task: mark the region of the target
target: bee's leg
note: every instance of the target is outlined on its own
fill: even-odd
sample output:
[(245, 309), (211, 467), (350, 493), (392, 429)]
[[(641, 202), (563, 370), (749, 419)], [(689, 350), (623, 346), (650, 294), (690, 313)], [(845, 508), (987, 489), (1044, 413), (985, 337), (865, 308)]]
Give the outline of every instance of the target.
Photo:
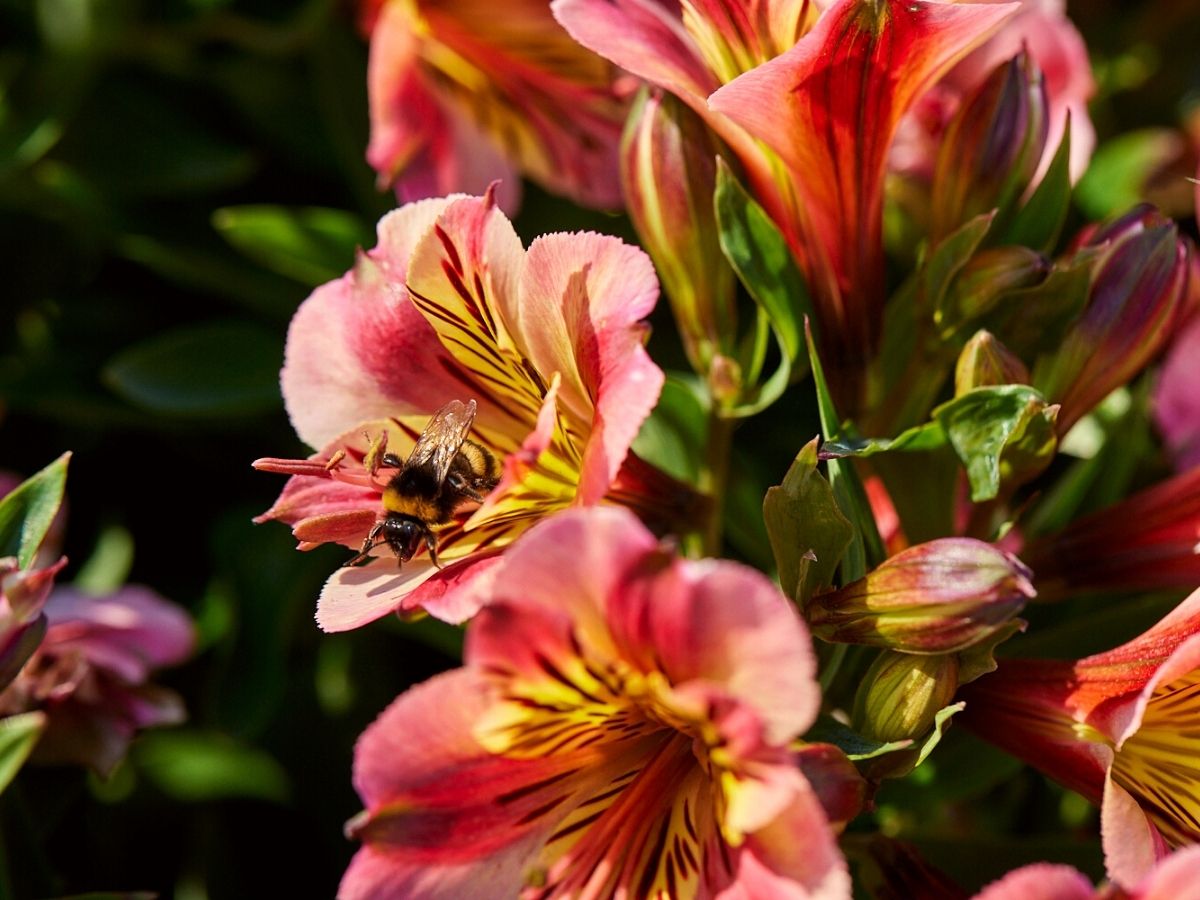
[(364, 564), (371, 559), (370, 552), (380, 543), (379, 536), (384, 527), (384, 522), (379, 522), (371, 529), (360, 550), (361, 551), (345, 563), (343, 567), (355, 567)]
[(438, 539), (434, 537), (432, 533), (425, 534), (425, 546), (430, 548), (430, 558), (435, 568), (440, 569), (443, 564), (438, 562)]

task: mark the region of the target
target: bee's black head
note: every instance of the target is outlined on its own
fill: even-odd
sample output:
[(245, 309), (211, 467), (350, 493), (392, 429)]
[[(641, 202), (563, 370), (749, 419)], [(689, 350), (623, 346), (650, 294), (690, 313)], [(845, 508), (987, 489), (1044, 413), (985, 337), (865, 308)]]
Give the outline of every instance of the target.
[(401, 562), (406, 562), (411, 559), (426, 539), (428, 528), (420, 521), (411, 517), (393, 513), (388, 515), (383, 524), (384, 541)]

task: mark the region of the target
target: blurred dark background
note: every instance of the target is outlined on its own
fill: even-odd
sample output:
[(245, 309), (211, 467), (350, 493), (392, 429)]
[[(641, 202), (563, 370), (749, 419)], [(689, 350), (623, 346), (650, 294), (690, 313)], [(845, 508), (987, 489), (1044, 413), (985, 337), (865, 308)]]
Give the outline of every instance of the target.
[[(286, 527), (249, 522), (272, 502), (284, 480), (249, 469), (257, 456), (305, 456), (282, 410), (277, 380), (288, 319), (313, 286), (345, 272), (357, 246), (372, 247), (374, 221), (393, 205), (362, 158), (367, 139), (365, 49), (351, 4), (324, 0), (0, 0), (0, 466), (27, 476), (70, 448), (66, 576), (101, 592), (127, 581), (149, 584), (196, 616), (201, 644), (192, 662), (159, 678), (185, 695), (191, 718), (185, 727), (144, 734), (117, 774), (106, 783), (77, 770), (27, 770), (0, 800), (0, 899), (141, 888), (188, 900), (254, 896), (331, 896), (353, 850), (340, 827), (359, 807), (349, 779), (353, 740), (401, 689), (455, 663), (459, 631), (433, 623), (382, 622), (348, 635), (322, 636), (311, 619), (321, 583), (346, 554), (335, 547), (297, 554)], [(1093, 112), (1102, 143), (1097, 166), (1078, 192), (1079, 218), (1103, 216), (1146, 196), (1185, 216), (1191, 201), (1177, 178), (1145, 178), (1167, 133), (1184, 147), (1171, 169), (1195, 168), (1195, 143), (1200, 140), (1200, 38), (1193, 0), (1130, 5), (1093, 0), (1069, 7), (1093, 51), (1101, 92)], [(770, 567), (757, 504), (816, 425), (809, 402), (788, 395), (767, 420), (748, 423), (738, 443), (756, 452), (738, 460), (729, 511), (731, 552)], [(1010, 812), (997, 800), (994, 817), (1061, 816), (1063, 798), (1001, 758), (980, 782), (929, 793), (918, 777), (895, 805), (953, 830), (946, 810), (1016, 777), (1028, 781)], [(626, 219), (583, 211), (529, 188), (517, 228), (526, 239), (545, 231), (591, 228), (632, 238)], [(660, 318), (651, 351), (665, 368), (685, 368), (668, 318)], [(979, 762), (978, 749), (965, 745), (963, 771)]]

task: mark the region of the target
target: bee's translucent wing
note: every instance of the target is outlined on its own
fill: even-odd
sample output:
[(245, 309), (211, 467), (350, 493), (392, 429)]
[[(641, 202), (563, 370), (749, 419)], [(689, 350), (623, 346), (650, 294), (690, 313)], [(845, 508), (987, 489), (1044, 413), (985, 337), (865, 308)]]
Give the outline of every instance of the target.
[(472, 399), (466, 403), (456, 400), (447, 403), (434, 414), (415, 444), (405, 463), (405, 469), (428, 468), (438, 484), (445, 480), (451, 465), (468, 434), (477, 410), (476, 400)]

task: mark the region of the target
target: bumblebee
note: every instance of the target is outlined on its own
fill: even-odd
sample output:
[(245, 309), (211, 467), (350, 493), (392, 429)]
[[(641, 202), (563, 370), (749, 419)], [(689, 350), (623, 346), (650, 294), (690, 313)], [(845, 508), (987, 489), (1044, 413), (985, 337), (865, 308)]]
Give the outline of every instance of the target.
[(500, 467), (494, 456), (480, 444), (467, 438), (478, 406), (473, 399), (465, 403), (453, 399), (436, 412), (420, 435), (407, 459), (402, 461), (396, 454), (386, 453), (381, 458), (382, 467), (398, 469), (384, 488), (382, 502), (387, 515), (371, 529), (358, 554), (347, 562), (347, 566), (361, 565), (371, 559), (370, 552), (380, 544), (386, 544), (401, 565), (411, 559), (424, 543), (434, 564), (438, 568), (436, 529), (449, 523), (457, 510), (467, 501), (481, 502), (499, 481)]

